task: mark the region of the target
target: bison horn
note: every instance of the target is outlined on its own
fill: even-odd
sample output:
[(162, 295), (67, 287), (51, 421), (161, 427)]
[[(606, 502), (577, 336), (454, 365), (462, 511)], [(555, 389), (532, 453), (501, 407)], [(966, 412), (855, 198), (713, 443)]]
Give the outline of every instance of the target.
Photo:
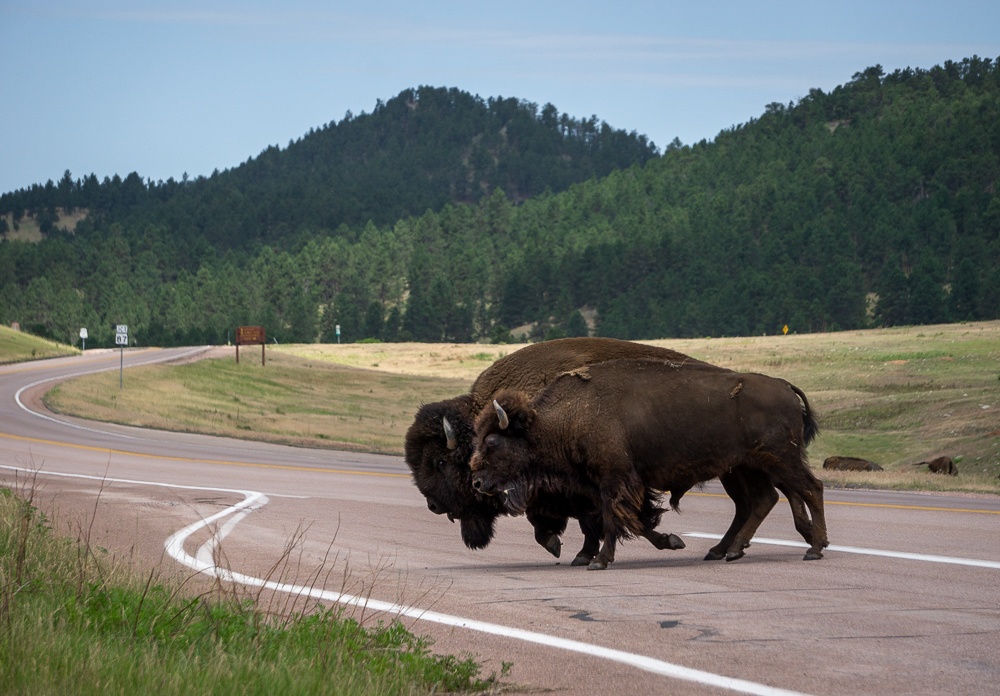
[(509, 419), (507, 415), (504, 410), (498, 402), (498, 401), (494, 399), (493, 404), (497, 414), (499, 421), (499, 425), (501, 429), (506, 429), (509, 425)]
[(453, 450), (457, 448), (457, 440), (454, 429), (446, 417), (443, 417), (442, 420), (444, 432), (446, 436), (446, 445), (449, 450)]

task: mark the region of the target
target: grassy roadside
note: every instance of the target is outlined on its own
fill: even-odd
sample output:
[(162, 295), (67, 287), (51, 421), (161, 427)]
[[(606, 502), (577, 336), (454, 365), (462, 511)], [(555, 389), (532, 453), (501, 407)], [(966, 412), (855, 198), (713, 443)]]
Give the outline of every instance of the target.
[(0, 364), (23, 362), (25, 361), (80, 354), (77, 349), (29, 334), (6, 327), (0, 325)]
[[(821, 435), (810, 448), (811, 461), (828, 484), (911, 489), (1000, 493), (1000, 321), (787, 336), (649, 341), (728, 368), (765, 373), (791, 381), (805, 391), (820, 419)], [(184, 365), (146, 367), (128, 371), (124, 390), (119, 390), (116, 374), (94, 375), (59, 385), (44, 399), (51, 409), (95, 419), (159, 428), (199, 432), (317, 447), (332, 447), (401, 455), (403, 436), (420, 404), (464, 393), (482, 370), (519, 346), (443, 344), (354, 344), (269, 347), (266, 367), (251, 359), (236, 365), (232, 355)], [(885, 473), (829, 472), (818, 468), (832, 454), (861, 457), (880, 463)], [(912, 465), (943, 454), (958, 459), (959, 477), (933, 475)]]
[(429, 642), (410, 633), (400, 624), (364, 626), (335, 608), (282, 617), (269, 616), (255, 609), (256, 603), (223, 590), (192, 596), (190, 589), (135, 576), (133, 571), (116, 563), (101, 550), (54, 536), (46, 518), (31, 506), (31, 492), (19, 496), (0, 488), (0, 693), (7, 694), (170, 694), (404, 694), (482, 692), (496, 687), (497, 677), (480, 678), (478, 665), (471, 660), (431, 654)]
[(118, 372), (95, 374), (58, 385), (46, 394), (44, 401), (52, 410), (98, 420), (170, 430), (203, 433), (302, 446), (400, 454), (402, 437), (420, 403), (447, 398), (468, 390), (471, 380), (429, 378), (347, 368), (328, 362), (309, 361), (283, 351), (269, 350), (265, 368), (257, 361), (242, 359), (238, 365), (233, 357), (201, 360), (181, 365), (160, 365), (127, 370), (121, 390)]

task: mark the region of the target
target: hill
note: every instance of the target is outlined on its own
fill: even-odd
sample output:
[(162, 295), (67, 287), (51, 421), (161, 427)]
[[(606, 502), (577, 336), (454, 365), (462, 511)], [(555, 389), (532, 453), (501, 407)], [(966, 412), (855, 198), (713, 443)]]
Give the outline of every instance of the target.
[(75, 182), (68, 171), (59, 183), (52, 182), (0, 196), (0, 213), (17, 221), (28, 215), (46, 233), (64, 225), (65, 213), (86, 208), (93, 229), (117, 223), (127, 226), (165, 225), (174, 238), (203, 239), (214, 247), (235, 248), (258, 244), (283, 245), (306, 230), (327, 234), (368, 223), (383, 225), (452, 203), (475, 203), (500, 188), (515, 202), (549, 191), (564, 191), (570, 184), (610, 173), (614, 169), (644, 162), (658, 155), (655, 146), (643, 136), (614, 129), (595, 118), (577, 119), (559, 113), (551, 103), (544, 106), (512, 98), (483, 99), (457, 89), (424, 87), (406, 90), (385, 102), (380, 99), (371, 114), (347, 115), (338, 123), (329, 123), (282, 148), (273, 145), (236, 168), (191, 181), (144, 182), (138, 173), (99, 182), (93, 174)]
[[(81, 325), (105, 327), (93, 338), (110, 343), (113, 323), (128, 323), (143, 343), (221, 343), (238, 324), (263, 324), (278, 342), (511, 340), (587, 333), (628, 338), (722, 336), (817, 331), (1000, 318), (1000, 65), (975, 57), (928, 68), (885, 73), (878, 65), (862, 71), (828, 94), (816, 89), (795, 104), (770, 104), (760, 117), (694, 145), (672, 142), (661, 156), (642, 161), (652, 146), (639, 136), (606, 133), (633, 166), (577, 182), (562, 191), (542, 182), (525, 183), (525, 171), (548, 172), (544, 181), (568, 181), (555, 175), (576, 160), (562, 155), (536, 161), (565, 163), (528, 168), (536, 153), (551, 154), (545, 139), (523, 141), (512, 116), (469, 126), (455, 114), (500, 114), (509, 100), (491, 100), (449, 112), (447, 106), (469, 100), (450, 90), (427, 90), (415, 112), (408, 94), (368, 117), (348, 118), (316, 140), (309, 138), (206, 181), (145, 187), (139, 179), (121, 181), (120, 192), (158, 199), (171, 185), (183, 191), (157, 205), (134, 203), (79, 222), (74, 235), (52, 229), (39, 244), (0, 244), (0, 321), (18, 320), (45, 335), (64, 337)], [(356, 150), (338, 150), (347, 170), (401, 184), (383, 164), (388, 151), (413, 168), (407, 178), (444, 194), (441, 203), (382, 222), (383, 201), (366, 197), (355, 226), (317, 219), (326, 206), (282, 192), (289, 177), (307, 177), (313, 166), (305, 154), (342, 132), (367, 124)], [(451, 177), (433, 163), (438, 150), (466, 153), (496, 151), (490, 134), (500, 134), (518, 147), (519, 169), (492, 168), (478, 154)], [(402, 133), (397, 129), (427, 103), (452, 118)], [(553, 110), (527, 108), (523, 115), (550, 135), (564, 132)], [(568, 141), (594, 155), (602, 151), (586, 133)], [(250, 209), (267, 215), (266, 225), (245, 216)], [(494, 172), (500, 179), (472, 176), (468, 172)], [(273, 202), (256, 209), (247, 198)], [(461, 146), (447, 148), (449, 132)], [(373, 127), (395, 123), (390, 133)]]

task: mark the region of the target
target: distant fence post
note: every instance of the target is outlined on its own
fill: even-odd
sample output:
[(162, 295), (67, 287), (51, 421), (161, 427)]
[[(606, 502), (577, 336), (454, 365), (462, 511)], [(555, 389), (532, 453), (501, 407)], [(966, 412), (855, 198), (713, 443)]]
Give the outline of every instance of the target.
[(266, 333), (264, 327), (260, 326), (241, 326), (237, 328), (235, 341), (236, 349), (236, 361), (239, 365), (239, 345), (253, 345), (260, 344), (262, 348), (262, 366), (266, 365), (266, 358), (265, 354), (266, 346)]

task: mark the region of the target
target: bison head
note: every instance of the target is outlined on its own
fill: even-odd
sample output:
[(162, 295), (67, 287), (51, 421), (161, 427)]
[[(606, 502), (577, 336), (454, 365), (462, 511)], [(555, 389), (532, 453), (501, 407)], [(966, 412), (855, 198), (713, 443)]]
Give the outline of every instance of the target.
[(521, 392), (505, 390), (498, 393), (491, 406), (487, 406), (477, 418), (475, 425), (475, 450), (470, 461), (472, 487), (479, 493), (500, 498), (508, 513), (522, 514), (530, 504), (537, 492), (529, 474), (532, 470), (532, 462), (528, 445), (529, 429), (535, 417), (535, 412), (527, 396)]
[(468, 395), (449, 400), (425, 405), (418, 412), (406, 435), (404, 445), (404, 458), (412, 473), (414, 482), (427, 501), (428, 509), (435, 514), (446, 514), (451, 521), (460, 520), (463, 540), (469, 548), (478, 549), (487, 546), (492, 538), (495, 519), (502, 513), (502, 506), (498, 501), (484, 497), (472, 488), (469, 462), (473, 449), (472, 399)]

